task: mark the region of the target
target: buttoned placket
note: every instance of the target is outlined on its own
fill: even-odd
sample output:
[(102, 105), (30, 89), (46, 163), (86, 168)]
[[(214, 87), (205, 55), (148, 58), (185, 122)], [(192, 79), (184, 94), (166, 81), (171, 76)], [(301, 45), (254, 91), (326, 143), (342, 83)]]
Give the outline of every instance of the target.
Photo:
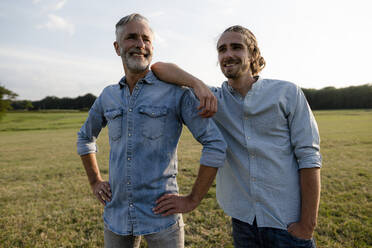
[(258, 173), (257, 163), (254, 146), (253, 141), (254, 143), (252, 132), (252, 125), (254, 125), (249, 117), (251, 102), (253, 101), (252, 96), (253, 98), (253, 88), (246, 94), (242, 102), (243, 106), (243, 125), (247, 151), (248, 157), (248, 163), (250, 175), (250, 192), (252, 196), (256, 203), (255, 212), (253, 218), (257, 215), (258, 211), (257, 212), (259, 203), (257, 196), (257, 171)]
[(137, 83), (133, 90), (132, 94), (129, 93), (129, 88), (126, 84), (124, 88), (125, 90), (125, 98), (127, 101), (127, 124), (126, 137), (127, 141), (126, 156), (127, 161), (126, 162), (126, 171), (127, 177), (124, 179), (125, 181), (128, 199), (128, 230), (131, 230), (131, 233), (134, 233), (138, 227), (136, 219), (135, 203), (133, 200), (133, 182), (131, 181), (132, 169), (135, 165), (133, 163), (133, 150), (134, 136), (133, 138), (134, 130), (134, 114), (135, 102), (141, 89), (143, 84), (141, 79)]

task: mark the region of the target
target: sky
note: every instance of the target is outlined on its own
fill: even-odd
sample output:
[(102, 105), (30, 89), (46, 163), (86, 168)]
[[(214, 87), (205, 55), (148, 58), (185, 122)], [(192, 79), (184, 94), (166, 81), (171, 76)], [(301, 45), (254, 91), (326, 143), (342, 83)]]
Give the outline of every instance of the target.
[(113, 46), (115, 25), (120, 18), (135, 12), (147, 17), (155, 34), (153, 61), (173, 62), (204, 81), (208, 85), (219, 86), (225, 79), (219, 68), (217, 61), (216, 44), (219, 36), (227, 27), (238, 24), (247, 27), (255, 34), (262, 54), (266, 61), (266, 66), (260, 75), (265, 78), (281, 79), (293, 82), (304, 88), (342, 87), (372, 83), (371, 59), (372, 55), (372, 16), (370, 12), (372, 8), (372, 0), (316, 0), (308, 1), (286, 0), (263, 0), (259, 1), (243, 0), (160, 0), (154, 1), (130, 0), (0, 0), (0, 85), (18, 94), (18, 100), (39, 100), (47, 96), (74, 97), (91, 93), (97, 96), (107, 85), (117, 83), (124, 73), (120, 57), (116, 55)]

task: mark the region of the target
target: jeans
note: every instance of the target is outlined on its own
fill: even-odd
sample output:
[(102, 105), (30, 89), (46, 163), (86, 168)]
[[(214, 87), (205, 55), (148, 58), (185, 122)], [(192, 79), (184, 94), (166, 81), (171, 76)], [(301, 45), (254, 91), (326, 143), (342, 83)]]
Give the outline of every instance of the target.
[(232, 218), (233, 235), (234, 245), (235, 248), (292, 248), (290, 247), (299, 248), (316, 248), (314, 239), (306, 240), (295, 237), (286, 230), (279, 229), (275, 228), (261, 227), (257, 227), (256, 218), (252, 225), (241, 221), (234, 218)]
[[(182, 218), (175, 223), (175, 224), (168, 228), (157, 233), (143, 235), (147, 243), (149, 248), (184, 248), (184, 224)], [(104, 234), (104, 248), (140, 248), (141, 236), (136, 236), (130, 235), (124, 236), (115, 234), (105, 227)]]

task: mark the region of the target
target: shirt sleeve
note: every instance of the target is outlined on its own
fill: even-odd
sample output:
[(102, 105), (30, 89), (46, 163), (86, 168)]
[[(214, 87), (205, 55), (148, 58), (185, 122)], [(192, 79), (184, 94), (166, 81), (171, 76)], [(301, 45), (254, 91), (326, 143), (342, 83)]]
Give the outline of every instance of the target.
[(182, 96), (180, 109), (181, 113), (181, 117), (183, 122), (188, 128), (192, 134), (195, 139), (203, 146), (202, 153), (200, 160), (200, 164), (207, 166), (214, 167), (223, 167), (226, 156), (226, 150), (227, 146), (220, 132), (215, 124), (211, 118), (201, 118), (198, 114), (197, 106), (199, 106), (199, 102), (191, 90), (187, 89)]
[(100, 103), (101, 99), (101, 96), (96, 99), (90, 110), (87, 118), (85, 122), (78, 133), (77, 144), (77, 152), (79, 155), (83, 155), (91, 153), (96, 153), (98, 150), (96, 143), (99, 134), (102, 128), (106, 126), (107, 122), (103, 115), (102, 107)]
[(292, 99), (293, 99), (289, 116), (289, 124), (291, 141), (294, 151), (296, 157), (299, 165), (299, 169), (308, 168), (321, 167), (320, 142), (318, 127), (315, 119), (304, 94), (300, 88), (296, 85), (296, 92)]

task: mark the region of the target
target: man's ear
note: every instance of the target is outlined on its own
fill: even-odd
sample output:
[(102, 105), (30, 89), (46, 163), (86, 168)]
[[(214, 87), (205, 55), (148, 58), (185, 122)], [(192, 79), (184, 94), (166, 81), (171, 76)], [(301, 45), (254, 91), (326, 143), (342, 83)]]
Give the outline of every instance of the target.
[(121, 56), (120, 52), (120, 48), (118, 43), (116, 40), (113, 44), (117, 55), (120, 56)]

